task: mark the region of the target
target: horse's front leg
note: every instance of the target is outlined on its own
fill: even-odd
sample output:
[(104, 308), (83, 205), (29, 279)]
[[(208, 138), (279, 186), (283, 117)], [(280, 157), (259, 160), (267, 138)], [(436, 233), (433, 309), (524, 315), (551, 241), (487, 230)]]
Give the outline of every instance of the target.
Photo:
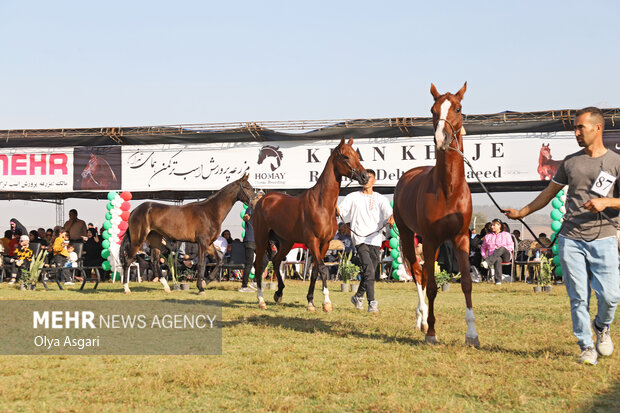
[(327, 287), (327, 282), (328, 270), (322, 259), (317, 266), (319, 271), (321, 275), (322, 281), (324, 300), (322, 307), (324, 312), (331, 312), (333, 309), (333, 307), (329, 297), (329, 291)]
[[(316, 309), (313, 303), (313, 298), (316, 280), (318, 275), (318, 265), (313, 265), (307, 296), (308, 305), (307, 306), (307, 311), (312, 312), (314, 312)], [(313, 260), (316, 261), (314, 258), (313, 256)]]
[[(130, 270), (130, 266), (133, 261), (133, 259), (126, 263), (126, 266), (123, 267), (122, 274), (122, 282), (125, 294), (131, 294), (131, 291), (129, 287)], [(115, 268), (112, 268), (112, 277), (115, 277)]]
[(480, 341), (475, 326), (475, 318), (474, 314), (471, 294), (472, 292), (472, 281), (471, 277), (468, 251), (469, 249), (469, 242), (468, 233), (456, 240), (456, 254), (460, 272), (461, 274), (461, 287), (465, 297), (466, 305), (466, 314), (465, 318), (467, 325), (467, 331), (465, 337), (466, 344), (478, 348), (480, 347)]
[[(427, 323), (425, 341), (426, 343), (437, 344), (437, 340), (435, 328), (434, 303), (437, 293), (437, 287), (434, 275), (434, 263), (436, 259), (436, 253), (438, 246), (434, 245), (425, 245), (424, 254), (424, 263), (422, 279), (422, 289), (426, 290), (426, 294), (428, 299), (428, 313), (426, 317)], [(424, 321), (424, 306), (422, 305), (422, 315)], [(422, 328), (424, 328), (424, 322), (422, 320)]]

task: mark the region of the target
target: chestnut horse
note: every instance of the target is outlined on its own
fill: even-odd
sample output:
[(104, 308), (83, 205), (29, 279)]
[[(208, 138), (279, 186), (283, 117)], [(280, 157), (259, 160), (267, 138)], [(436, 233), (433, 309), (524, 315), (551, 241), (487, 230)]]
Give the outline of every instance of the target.
[[(360, 164), (358, 153), (352, 148), (353, 138), (346, 143), (343, 138), (331, 153), (322, 173), (313, 187), (294, 197), (276, 192), (267, 194), (258, 201), (252, 217), (256, 244), (256, 257), (254, 266), (257, 274), (263, 274), (263, 259), (270, 237), (279, 240), (279, 248), (272, 260), (274, 269), (278, 279), (278, 288), (273, 298), (278, 304), (282, 300), (284, 284), (280, 271), (280, 264), (286, 256), (294, 243), (304, 243), (309, 249), (315, 264), (313, 269), (307, 297), (308, 303), (307, 311), (314, 311), (313, 296), (318, 272), (321, 273), (324, 297), (323, 310), (329, 312), (332, 308), (327, 287), (327, 269), (323, 260), (328, 248), (329, 241), (333, 239), (337, 229), (336, 208), (342, 177), (346, 176), (357, 181), (362, 185), (368, 182), (369, 176), (364, 167)], [(256, 276), (258, 289), (257, 294), (260, 308), (266, 308), (261, 286), (261, 276)]]
[(113, 184), (117, 183), (117, 178), (109, 163), (102, 157), (91, 153), (87, 165), (81, 173), (82, 180), (80, 189), (84, 190), (99, 189), (113, 189)]
[(539, 164), (537, 170), (540, 176), (540, 180), (550, 180), (554, 177), (561, 162), (560, 160), (553, 160), (549, 146), (549, 144), (545, 144), (543, 143), (540, 151), (539, 158)]
[[(138, 251), (144, 242), (148, 241), (154, 251), (153, 258), (154, 265), (166, 292), (171, 292), (165, 277), (161, 276), (159, 257), (163, 238), (176, 241), (194, 242), (198, 244), (198, 265), (197, 286), (200, 294), (204, 294), (204, 289), (202, 281), (206, 265), (205, 257), (211, 245), (217, 238), (221, 231), (221, 224), (237, 200), (249, 204), (255, 198), (253, 188), (248, 181), (248, 177), (246, 173), (243, 177), (225, 186), (206, 200), (195, 202), (180, 206), (166, 205), (154, 202), (147, 202), (140, 205), (132, 211), (128, 220), (128, 228), (123, 239), (120, 249), (120, 256), (123, 263), (123, 284), (125, 293), (129, 293), (129, 265), (133, 262)], [(207, 283), (213, 280), (221, 264), (218, 254), (215, 252), (216, 265), (210, 274)]]
[[(466, 343), (479, 348), (479, 340), (476, 330), (471, 296), (472, 284), (469, 265), (469, 239), (468, 229), (472, 213), (472, 203), (470, 190), (465, 178), (464, 160), (458, 151), (463, 152), (461, 102), (466, 89), (466, 84), (455, 94), (448, 93), (440, 95), (432, 83), (430, 91), (435, 101), (431, 109), (433, 120), (436, 151), (436, 163), (434, 167), (420, 167), (409, 170), (398, 181), (394, 196), (394, 218), (400, 233), (401, 248), (405, 264), (415, 276), (419, 300), (416, 327), (426, 333), (425, 341), (429, 343), (436, 343), (434, 304), (437, 291), (434, 270), (438, 247), (446, 240), (453, 240), (461, 276), (461, 285), (466, 304), (466, 321), (468, 328), (466, 335)], [(424, 264), (422, 272), (414, 271), (414, 266), (418, 266), (414, 248), (414, 233), (420, 234), (423, 239)], [(429, 303), (427, 308), (424, 298), (426, 292)]]

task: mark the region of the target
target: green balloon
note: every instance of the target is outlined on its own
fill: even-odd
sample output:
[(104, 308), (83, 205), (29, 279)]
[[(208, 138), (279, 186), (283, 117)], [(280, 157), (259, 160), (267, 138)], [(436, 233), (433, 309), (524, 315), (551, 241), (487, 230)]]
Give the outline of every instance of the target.
[(557, 244), (554, 244), (552, 247), (552, 252), (557, 255), (558, 253), (559, 248)]
[(560, 230), (561, 226), (562, 225), (560, 221), (556, 220), (553, 220), (551, 224), (551, 228), (553, 232), (557, 232)]
[(254, 279), (255, 277), (255, 275), (252, 271), (249, 276), (249, 279)]
[(553, 260), (553, 263), (557, 266), (561, 265), (560, 264), (559, 257), (558, 255), (555, 255), (552, 260)]
[(241, 225), (243, 229), (244, 228), (245, 230), (246, 226), (246, 222), (244, 221), (243, 220)]
[(107, 240), (108, 239), (109, 239), (111, 235), (110, 234), (108, 230), (106, 229), (107, 230), (103, 231), (102, 235), (103, 239)]
[(102, 263), (102, 267), (105, 271), (109, 271), (111, 269), (111, 265), (109, 261), (105, 261)]
[(119, 194), (115, 193), (117, 192), (111, 191), (107, 194), (107, 198), (110, 202), (111, 201), (116, 198), (116, 196)]
[(391, 238), (389, 242), (390, 247), (393, 248), (398, 248), (399, 244), (398, 239), (396, 238)]
[(249, 206), (245, 204), (243, 204), (242, 207), (244, 211), (248, 209)]
[(398, 235), (394, 229), (391, 229), (390, 231), (390, 235), (393, 239), (394, 238), (398, 237)]
[(396, 259), (392, 261), (392, 268), (396, 270), (398, 269), (400, 265)]
[(557, 200), (558, 199), (562, 197), (564, 194), (564, 189), (560, 190), (556, 195)]
[(558, 209), (563, 205), (563, 202), (558, 198), (554, 198), (552, 201), (552, 207)]
[(392, 273), (392, 278), (396, 280), (400, 279), (399, 278), (397, 271), (398, 270), (394, 270)]
[(553, 241), (554, 241), (557, 236), (557, 232), (553, 232), (551, 235), (550, 240)]
[(107, 221), (104, 221), (103, 226), (104, 229), (109, 230), (112, 226), (111, 222), (109, 220), (105, 220)]
[(390, 204), (393, 209), (394, 202), (393, 199), (391, 202), (390, 200)]
[(108, 256), (109, 258), (110, 253), (109, 249), (104, 249), (106, 250), (102, 250), (101, 254), (102, 258), (106, 259), (107, 260)]
[(562, 212), (558, 209), (553, 209), (550, 214), (551, 219), (555, 221), (559, 221), (562, 217), (563, 216)]
[(397, 248), (393, 248), (390, 252), (390, 256), (391, 255), (393, 259), (397, 259), (400, 255), (400, 253), (398, 249)]
[(109, 212), (107, 212), (105, 216), (106, 221), (107, 220), (111, 220), (112, 218), (112, 214)]
[(111, 210), (115, 207), (114, 206), (111, 202), (108, 202), (107, 206), (106, 204), (106, 208), (109, 210)]
[(563, 274), (562, 275), (562, 270), (560, 266), (557, 266), (555, 269), (555, 273), (558, 277), (562, 278)]
[(241, 234), (241, 237), (244, 238), (245, 236), (245, 230), (243, 230)]
[(240, 218), (244, 219), (243, 218), (246, 213), (245, 211), (241, 211), (240, 214)]
[(115, 281), (120, 281), (121, 279), (121, 274), (117, 271), (110, 277)]
[(107, 249), (110, 247), (110, 242), (109, 240), (105, 240), (103, 241), (102, 242), (102, 248)]

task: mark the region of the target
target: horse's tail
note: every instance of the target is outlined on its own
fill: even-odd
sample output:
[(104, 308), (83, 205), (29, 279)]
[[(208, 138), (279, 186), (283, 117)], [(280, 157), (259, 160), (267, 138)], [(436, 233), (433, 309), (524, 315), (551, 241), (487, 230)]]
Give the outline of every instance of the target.
[(131, 245), (130, 232), (129, 228), (127, 228), (119, 249), (119, 256), (121, 263), (124, 267), (126, 263), (129, 259), (130, 257), (128, 256)]

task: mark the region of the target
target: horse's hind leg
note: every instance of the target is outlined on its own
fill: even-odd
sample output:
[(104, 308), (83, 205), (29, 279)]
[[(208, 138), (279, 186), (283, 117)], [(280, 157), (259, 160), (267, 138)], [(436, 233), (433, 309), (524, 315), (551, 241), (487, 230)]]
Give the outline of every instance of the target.
[(277, 253), (273, 259), (273, 267), (277, 277), (278, 281), (278, 289), (274, 295), (274, 301), (277, 303), (281, 303), (283, 294), (283, 290), (285, 287), (282, 275), (280, 271), (280, 265), (283, 260), (286, 256), (292, 247), (293, 243), (289, 241), (280, 240), (280, 247)]
[[(257, 296), (260, 309), (266, 309), (266, 304), (263, 296), (262, 285), (263, 259), (268, 244), (269, 230), (268, 228), (263, 228), (264, 224), (258, 220), (255, 220), (254, 225), (255, 234), (256, 252), (254, 264), (255, 272), (255, 279), (257, 286)], [(259, 215), (255, 215), (256, 218)]]
[[(428, 243), (424, 245), (424, 261), (421, 286), (423, 291), (425, 286), (428, 299), (428, 313), (427, 320), (428, 326), (426, 331), (425, 342), (436, 345), (437, 341), (435, 329), (434, 303), (437, 293), (437, 287), (434, 275), (434, 264), (436, 257), (436, 253), (438, 246)], [(420, 286), (417, 291), (420, 293)]]
[(461, 276), (461, 287), (465, 297), (466, 305), (466, 315), (465, 319), (467, 324), (467, 330), (465, 338), (466, 344), (478, 348), (480, 347), (479, 338), (475, 326), (475, 318), (474, 314), (471, 294), (472, 290), (472, 281), (471, 277), (468, 251), (469, 249), (469, 240), (468, 235), (466, 232), (463, 236), (462, 233), (455, 241), (456, 248), (455, 250)]
[(428, 307), (425, 300), (426, 289), (422, 287), (422, 274), (419, 270), (415, 250), (414, 233), (407, 228), (399, 226), (400, 235), (401, 251), (403, 255), (404, 264), (409, 267), (410, 272), (414, 277), (416, 284), (418, 296), (418, 306), (416, 310), (416, 323), (415, 328), (425, 333), (428, 329), (427, 316), (428, 318)]

